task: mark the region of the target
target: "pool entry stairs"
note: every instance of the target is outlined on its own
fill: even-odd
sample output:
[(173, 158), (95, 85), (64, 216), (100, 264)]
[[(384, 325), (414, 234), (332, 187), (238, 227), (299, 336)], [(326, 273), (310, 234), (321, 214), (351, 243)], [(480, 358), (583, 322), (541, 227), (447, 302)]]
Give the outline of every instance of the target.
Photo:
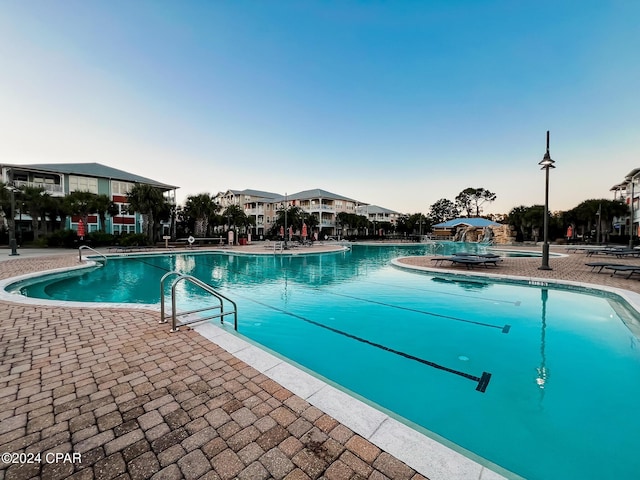
[[(235, 302), (227, 297), (216, 291), (212, 286), (205, 283), (193, 276), (174, 271), (167, 273), (160, 279), (161, 317), (159, 323), (167, 323), (170, 317), (172, 324), (171, 332), (179, 331), (179, 327), (212, 319), (219, 318), (222, 325), (226, 316), (233, 315), (233, 320), (234, 330), (237, 330), (237, 306)], [(176, 300), (176, 292), (177, 286), (181, 283), (189, 283), (210, 294), (214, 305), (192, 310), (180, 312), (177, 311)], [(174, 277), (171, 287), (171, 314), (166, 316), (165, 301), (165, 283), (170, 277)], [(193, 315), (201, 312), (208, 312), (205, 316)]]

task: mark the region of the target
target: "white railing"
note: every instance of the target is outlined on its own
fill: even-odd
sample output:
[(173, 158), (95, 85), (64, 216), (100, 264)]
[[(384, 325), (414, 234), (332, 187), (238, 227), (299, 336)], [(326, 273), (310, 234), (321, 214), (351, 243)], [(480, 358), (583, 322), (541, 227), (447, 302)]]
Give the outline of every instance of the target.
[(15, 187), (18, 188), (30, 187), (37, 188), (43, 188), (46, 192), (53, 193), (63, 193), (62, 185), (58, 184), (43, 183), (37, 182), (31, 182), (17, 180), (13, 182)]

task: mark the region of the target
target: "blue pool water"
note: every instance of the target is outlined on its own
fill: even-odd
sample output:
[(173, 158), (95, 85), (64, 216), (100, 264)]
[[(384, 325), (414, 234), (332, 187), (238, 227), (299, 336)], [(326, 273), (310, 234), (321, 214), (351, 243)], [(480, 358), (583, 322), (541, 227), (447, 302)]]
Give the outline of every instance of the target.
[[(528, 479), (565, 479), (638, 478), (640, 463), (635, 446), (640, 420), (635, 411), (640, 392), (640, 355), (638, 340), (624, 323), (638, 320), (618, 300), (601, 295), (474, 281), (463, 281), (401, 270), (390, 265), (390, 258), (424, 253), (424, 245), (401, 247), (354, 246), (350, 253), (292, 256), (256, 256), (213, 254), (198, 254), (111, 259), (102, 268), (15, 287), (26, 295), (55, 299), (158, 304), (160, 277), (173, 269), (193, 275), (214, 286), (239, 304), (239, 332), (404, 418)], [(205, 301), (196, 291), (181, 283), (182, 302), (190, 306)]]

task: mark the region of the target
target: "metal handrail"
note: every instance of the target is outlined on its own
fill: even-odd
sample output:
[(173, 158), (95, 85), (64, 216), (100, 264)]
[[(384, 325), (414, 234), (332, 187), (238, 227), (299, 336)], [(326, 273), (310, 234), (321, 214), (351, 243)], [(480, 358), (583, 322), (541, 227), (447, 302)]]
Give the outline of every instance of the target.
[(82, 250), (84, 249), (88, 249), (96, 253), (101, 256), (105, 259), (105, 265), (107, 262), (107, 256), (102, 253), (86, 245), (83, 245), (79, 247), (79, 262), (82, 262)]
[(179, 272), (175, 271), (170, 271), (162, 276), (160, 283), (160, 288), (161, 310), (161, 317), (159, 323), (166, 323), (165, 311), (164, 294), (164, 287), (166, 279), (171, 276), (178, 276), (183, 275)]
[[(161, 279), (160, 286), (161, 304), (161, 318), (159, 323), (166, 323), (169, 317), (165, 315), (165, 308), (164, 283), (168, 277), (175, 276), (179, 277), (173, 281), (171, 288), (172, 314), (171, 312), (172, 324), (171, 332), (177, 332), (180, 326), (204, 321), (215, 318), (220, 318), (220, 323), (223, 324), (225, 316), (234, 314), (234, 330), (237, 330), (237, 306), (235, 302), (227, 297), (218, 292), (210, 285), (203, 282), (197, 278), (190, 275), (182, 274), (179, 272), (173, 271), (167, 273)], [(181, 321), (179, 326), (177, 320), (178, 314), (176, 304), (176, 287), (182, 281), (187, 281), (199, 287), (214, 297), (219, 301), (218, 305), (182, 312), (179, 315), (182, 316), (209, 310), (219, 310), (219, 313), (203, 318), (199, 318), (189, 321)], [(224, 300), (232, 304), (233, 310), (224, 312)]]

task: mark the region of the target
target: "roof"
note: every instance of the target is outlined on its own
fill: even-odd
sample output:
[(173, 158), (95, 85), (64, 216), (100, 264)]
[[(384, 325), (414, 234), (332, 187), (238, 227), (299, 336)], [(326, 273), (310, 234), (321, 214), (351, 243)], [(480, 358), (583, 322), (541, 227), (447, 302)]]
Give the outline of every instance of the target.
[(461, 225), (482, 228), (489, 226), (499, 226), (502, 224), (488, 220), (484, 218), (476, 217), (472, 218), (458, 218), (434, 225), (433, 224), (433, 228), (453, 228)]
[(145, 177), (97, 163), (62, 163), (58, 164), (6, 164), (6, 166), (37, 171), (76, 175), (92, 176), (136, 183), (148, 184), (166, 190), (179, 188), (178, 186), (170, 185)]
[(320, 198), (324, 198), (336, 200), (343, 200), (363, 204), (363, 202), (359, 202), (356, 200), (324, 190), (320, 189), (311, 189), (284, 196), (274, 199), (274, 201), (297, 200), (302, 200)]
[(357, 207), (357, 212), (363, 214), (361, 213), (376, 214), (394, 214), (401, 215), (400, 212), (395, 211), (382, 207), (375, 205), (365, 205)]

